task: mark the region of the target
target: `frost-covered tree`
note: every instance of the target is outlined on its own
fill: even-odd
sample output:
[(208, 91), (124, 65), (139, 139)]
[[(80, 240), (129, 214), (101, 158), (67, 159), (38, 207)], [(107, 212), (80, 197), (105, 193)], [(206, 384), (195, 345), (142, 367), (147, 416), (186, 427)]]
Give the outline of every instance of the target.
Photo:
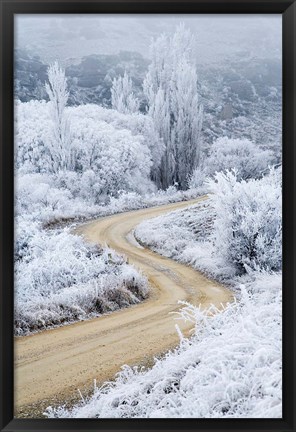
[(200, 157), (200, 133), (201, 127), (202, 109), (199, 103), (197, 89), (197, 78), (195, 69), (189, 66), (187, 62), (182, 62), (177, 67), (174, 73), (174, 77), (175, 83), (172, 87), (172, 115), (174, 122), (174, 127), (171, 132), (171, 138), (172, 146), (175, 156), (176, 165), (175, 174), (176, 182), (183, 188), (187, 187), (187, 180), (192, 171), (192, 169), (198, 165)]
[[(151, 161), (147, 163), (150, 168), (150, 177), (157, 185), (160, 174), (160, 163), (164, 150), (163, 140), (159, 136), (155, 128), (154, 123), (150, 116), (139, 113), (131, 113), (127, 114), (121, 113), (116, 110), (109, 109), (105, 109), (96, 105), (84, 105), (74, 109), (70, 108), (68, 110), (70, 111), (72, 120), (79, 123), (81, 121), (81, 117), (86, 116), (89, 122), (93, 119), (97, 122), (99, 121), (103, 121), (115, 127), (115, 129), (127, 129), (135, 136), (141, 137), (142, 146), (143, 146), (142, 156), (145, 157), (147, 147), (150, 151), (150, 155)], [(73, 135), (76, 128), (73, 123), (72, 128)], [(76, 113), (80, 113), (80, 114), (76, 120)], [(144, 185), (144, 178), (141, 183)], [(96, 125), (94, 130), (97, 130)]]
[(16, 168), (23, 174), (32, 173), (44, 173), (52, 178), (57, 187), (70, 190), (75, 198), (79, 197), (88, 200), (93, 200), (97, 203), (107, 200), (111, 196), (117, 196), (119, 191), (136, 192), (143, 194), (155, 191), (155, 186), (151, 180), (151, 168), (156, 169), (159, 158), (159, 152), (162, 148), (150, 118), (142, 114), (124, 114), (92, 104), (65, 108), (71, 121), (71, 157), (70, 162), (64, 170), (57, 157), (54, 170), (50, 144), (54, 145), (53, 136), (52, 110), (51, 102), (39, 101), (31, 101), (27, 103), (18, 103), (16, 107), (17, 115), (15, 133), (16, 154), (15, 159)]
[(138, 112), (139, 110), (140, 102), (136, 97), (133, 92), (133, 87), (131, 78), (128, 75), (126, 71), (123, 77), (114, 78), (112, 83), (111, 94), (111, 99), (112, 107), (118, 111), (125, 114), (130, 113)]
[(71, 141), (69, 120), (65, 112), (66, 107), (69, 95), (67, 88), (67, 82), (64, 69), (59, 66), (58, 62), (55, 62), (48, 67), (48, 83), (45, 84), (45, 88), (50, 100), (50, 111), (52, 123), (52, 127), (49, 135), (47, 139), (47, 143), (52, 159), (52, 169), (55, 173), (61, 169), (67, 169), (71, 168)]
[(202, 111), (198, 95), (198, 81), (195, 67), (191, 61), (191, 57), (193, 45), (193, 39), (190, 31), (185, 29), (184, 25), (180, 25), (172, 36), (165, 34), (156, 39), (151, 46), (151, 54), (152, 60), (143, 86), (148, 105), (148, 113), (154, 121), (156, 130), (165, 143), (165, 151), (161, 163), (160, 187), (166, 188), (170, 185), (177, 183), (184, 190), (187, 186), (187, 179), (199, 162), (201, 141), (200, 134), (202, 123)]
[[(153, 185), (149, 178), (152, 161), (151, 153), (141, 133), (132, 133), (129, 127), (129, 121), (133, 119), (134, 115), (121, 114), (113, 110), (108, 110), (92, 105), (84, 105), (84, 106), (68, 108), (71, 114), (73, 146), (76, 153), (76, 171), (81, 172), (86, 181), (85, 187), (90, 184), (89, 193), (95, 196), (98, 203), (102, 195), (117, 196), (119, 190), (143, 192), (150, 190)], [(117, 125), (117, 117), (122, 118), (122, 124)]]

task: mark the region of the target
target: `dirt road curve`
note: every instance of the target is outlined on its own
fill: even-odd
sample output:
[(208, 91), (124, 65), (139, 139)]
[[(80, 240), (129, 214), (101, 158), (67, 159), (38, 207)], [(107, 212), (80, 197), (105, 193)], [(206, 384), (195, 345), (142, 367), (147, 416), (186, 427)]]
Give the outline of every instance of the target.
[[(102, 244), (106, 243), (117, 251), (128, 256), (129, 262), (133, 264), (149, 278), (151, 293), (149, 299), (138, 305), (95, 319), (47, 331), (31, 336), (16, 338), (15, 345), (15, 403), (17, 416), (39, 416), (46, 406), (75, 399), (78, 395), (78, 388), (84, 393), (89, 391), (95, 377), (98, 383), (113, 378), (123, 364), (150, 364), (153, 357), (178, 344), (178, 337), (175, 328), (175, 317), (168, 313), (178, 310), (177, 300), (185, 300), (208, 307), (211, 302), (217, 305), (233, 300), (230, 292), (187, 266), (178, 263), (138, 246), (128, 233), (143, 220), (194, 204), (197, 200), (176, 203), (163, 206), (120, 214), (99, 219), (79, 227), (76, 231), (87, 239)], [(186, 333), (190, 325), (184, 326), (177, 322)]]

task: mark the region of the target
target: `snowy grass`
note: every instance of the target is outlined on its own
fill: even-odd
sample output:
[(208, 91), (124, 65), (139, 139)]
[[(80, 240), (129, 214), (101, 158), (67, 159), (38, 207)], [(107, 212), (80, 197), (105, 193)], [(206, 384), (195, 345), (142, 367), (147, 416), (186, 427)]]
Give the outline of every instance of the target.
[(143, 222), (135, 228), (135, 237), (143, 244), (160, 254), (184, 263), (189, 264), (195, 268), (220, 281), (228, 281), (233, 274), (233, 269), (222, 261), (217, 253), (215, 253), (211, 239), (212, 231), (215, 217), (215, 213), (213, 208), (208, 201), (203, 201), (184, 210), (177, 210), (166, 215), (153, 218)]
[(15, 251), (15, 335), (23, 335), (60, 325), (90, 318), (134, 304), (146, 298), (148, 294), (148, 286), (147, 279), (132, 267), (126, 263), (124, 258), (110, 249), (88, 244), (80, 237), (72, 235), (67, 228), (59, 231), (60, 232), (40, 230), (37, 223), (28, 225), (19, 221), (17, 225), (17, 241)]

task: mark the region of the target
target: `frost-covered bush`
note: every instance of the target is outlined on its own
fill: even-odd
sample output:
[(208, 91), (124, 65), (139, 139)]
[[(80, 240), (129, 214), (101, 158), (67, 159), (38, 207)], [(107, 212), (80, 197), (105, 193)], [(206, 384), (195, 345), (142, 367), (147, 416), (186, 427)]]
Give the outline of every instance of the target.
[(99, 120), (93, 120), (89, 118), (76, 119), (74, 114), (72, 120), (74, 124), (72, 130), (73, 145), (76, 150), (75, 171), (83, 173), (87, 171), (92, 171), (96, 182), (96, 187), (94, 193), (99, 197), (95, 199), (98, 203), (101, 194), (114, 195), (120, 190), (143, 192), (147, 190), (153, 190), (153, 186), (149, 182), (150, 169), (152, 164), (150, 150), (145, 146), (141, 135), (134, 136), (128, 129), (117, 130), (113, 126)]
[(34, 173), (22, 175), (20, 174), (16, 175), (16, 179), (15, 183), (16, 187), (15, 208), (17, 215), (35, 215), (38, 220), (46, 219), (46, 216), (51, 217), (56, 212), (63, 214), (67, 207), (69, 201), (72, 197), (71, 193), (68, 189), (55, 187), (54, 177), (46, 174), (41, 174)]
[(16, 104), (15, 145), (15, 164), (20, 174), (37, 173), (45, 173), (50, 174), (59, 181), (60, 176), (65, 178), (65, 187), (73, 192), (73, 196), (89, 197), (95, 204), (105, 200), (106, 196), (116, 195), (118, 190), (133, 191), (140, 193), (154, 192), (155, 187), (150, 179), (152, 166), (156, 169), (162, 149), (162, 144), (153, 128), (153, 124), (149, 118), (139, 114), (122, 114), (93, 105), (87, 105), (79, 107), (64, 107), (63, 115), (67, 120), (67, 147), (65, 155), (60, 148), (62, 142), (57, 142), (55, 150), (52, 117), (52, 102), (36, 101)]
[(69, 112), (71, 116), (79, 121), (79, 118), (88, 118), (94, 122), (103, 121), (116, 129), (114, 130), (129, 130), (133, 136), (142, 137), (144, 147), (147, 147), (150, 151), (152, 163), (151, 172), (151, 177), (154, 178), (160, 165), (160, 160), (164, 150), (163, 140), (159, 136), (155, 129), (152, 119), (148, 116), (140, 113), (126, 114), (110, 109), (106, 109), (96, 105), (89, 104), (76, 107), (69, 108)]
[(166, 191), (161, 190), (154, 192), (141, 195), (136, 192), (128, 192), (121, 190), (118, 191), (117, 196), (109, 196), (105, 194), (100, 195), (100, 203), (95, 203), (93, 189), (96, 189), (96, 182), (97, 178), (90, 169), (82, 174), (70, 171), (61, 171), (55, 175), (51, 175), (44, 173), (38, 173), (22, 174), (18, 171), (15, 178), (16, 193), (15, 198), (15, 212), (19, 215), (29, 214), (32, 220), (42, 222), (43, 224), (53, 226), (60, 222), (69, 222), (75, 220), (84, 220), (91, 217), (107, 216), (125, 211), (140, 209), (196, 198), (199, 194), (198, 190), (193, 189), (186, 191), (178, 191), (174, 188), (170, 188)]
[(282, 380), (281, 327), (281, 274), (257, 274), (243, 286), (241, 284), (242, 297), (240, 302), (231, 303), (222, 313), (211, 314), (216, 311), (211, 307), (207, 312), (190, 305), (185, 305), (182, 312), (183, 319), (190, 320), (195, 324), (195, 333), (191, 340), (181, 339), (180, 347), (157, 360), (151, 370), (138, 369), (125, 366), (113, 383), (107, 383), (100, 388), (96, 388), (92, 397), (82, 401), (71, 409), (62, 406), (58, 408), (47, 408), (46, 415), (51, 418), (172, 418), (282, 418), (282, 395), (281, 384)]
[(200, 167), (195, 169), (192, 174), (193, 175), (189, 176), (188, 183), (189, 188), (192, 189), (197, 188), (201, 189), (201, 188), (203, 185), (206, 178), (205, 170), (204, 170), (201, 165)]
[(85, 243), (82, 238), (71, 234), (67, 228), (59, 232), (41, 230), (37, 223), (19, 217), (16, 226), (15, 260), (15, 334), (20, 335), (79, 320), (86, 319), (111, 311), (137, 303), (147, 297), (148, 291), (147, 280), (132, 267), (126, 263), (124, 258), (113, 251)]
[(282, 257), (282, 204), (281, 169), (271, 169), (269, 174), (259, 180), (238, 181), (235, 172), (217, 173), (214, 179), (210, 180), (208, 184), (212, 193), (210, 201), (216, 215), (212, 237), (215, 251), (227, 263), (232, 264), (239, 273), (245, 272), (249, 269), (264, 269), (270, 271), (281, 271)]
[[(18, 218), (29, 218), (32, 223), (52, 224), (58, 221), (67, 221), (81, 217), (85, 217), (98, 214), (101, 207), (94, 204), (90, 197), (84, 199), (80, 196), (75, 197), (70, 189), (60, 184), (55, 175), (51, 175), (38, 173), (22, 174), (17, 171), (15, 179), (15, 213)], [(67, 179), (70, 185), (70, 178), (72, 179), (72, 188), (78, 187), (74, 180), (77, 174), (67, 171)]]
[(276, 162), (275, 154), (270, 150), (263, 149), (256, 145), (251, 141), (247, 139), (236, 139), (225, 137), (221, 137), (214, 142), (210, 148), (208, 156), (204, 155), (199, 167), (195, 169), (188, 179), (188, 184), (189, 188), (200, 188), (205, 187), (206, 179), (213, 176), (218, 172), (223, 172), (234, 169), (236, 170), (238, 180), (244, 179), (259, 178), (268, 172), (270, 166)]
[(217, 172), (234, 169), (237, 169), (237, 176), (238, 180), (242, 179), (257, 178), (261, 177), (268, 170), (268, 166), (272, 164), (274, 159), (273, 151), (268, 150), (264, 150), (254, 143), (247, 139), (232, 139), (225, 137), (223, 137), (216, 140), (211, 147), (208, 158), (204, 162), (205, 175), (213, 175)]
[(44, 101), (39, 101), (33, 100), (26, 103), (16, 102), (15, 109), (15, 166), (24, 173), (37, 172), (52, 172), (50, 168), (52, 164), (49, 150), (46, 146), (46, 141), (51, 132), (51, 122), (49, 104)]

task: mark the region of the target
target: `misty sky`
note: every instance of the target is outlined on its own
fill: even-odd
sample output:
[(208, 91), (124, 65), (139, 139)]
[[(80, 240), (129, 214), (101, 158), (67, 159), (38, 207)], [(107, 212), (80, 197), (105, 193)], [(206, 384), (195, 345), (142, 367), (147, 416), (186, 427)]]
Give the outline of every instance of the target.
[(92, 54), (115, 54), (122, 50), (140, 52), (144, 57), (149, 57), (149, 45), (152, 38), (157, 36), (164, 32), (172, 32), (181, 21), (192, 30), (196, 40), (196, 59), (203, 64), (225, 60), (229, 56), (241, 52), (254, 57), (275, 58), (281, 58), (281, 44), (282, 18), (280, 14), (276, 15), (117, 15), (95, 15), (17, 15), (15, 19), (15, 47), (28, 49), (32, 54), (40, 56), (43, 61), (48, 62), (58, 59), (62, 63), (66, 64), (78, 61), (84, 56)]

